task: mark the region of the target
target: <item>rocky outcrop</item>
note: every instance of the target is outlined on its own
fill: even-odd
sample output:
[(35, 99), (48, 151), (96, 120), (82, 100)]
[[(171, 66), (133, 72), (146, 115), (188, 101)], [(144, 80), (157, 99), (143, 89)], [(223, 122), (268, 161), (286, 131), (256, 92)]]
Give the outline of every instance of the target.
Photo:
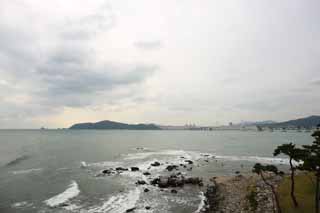
[(153, 163), (151, 163), (151, 167), (152, 166), (156, 167), (162, 165), (158, 162), (156, 161)]
[(180, 174), (180, 175), (162, 176), (159, 177), (154, 179), (150, 182), (152, 185), (156, 185), (161, 188), (176, 187), (181, 187), (185, 185), (186, 184), (194, 185), (203, 186), (203, 180), (198, 177), (189, 177), (187, 178)]

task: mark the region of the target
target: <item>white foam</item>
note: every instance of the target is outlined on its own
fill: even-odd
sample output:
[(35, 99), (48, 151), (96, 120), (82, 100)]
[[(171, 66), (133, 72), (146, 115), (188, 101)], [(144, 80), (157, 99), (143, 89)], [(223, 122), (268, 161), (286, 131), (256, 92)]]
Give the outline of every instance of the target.
[(216, 158), (219, 159), (221, 159), (233, 161), (243, 161), (256, 162), (263, 163), (280, 164), (284, 164), (288, 165), (289, 164), (289, 160), (285, 158), (280, 158), (268, 157), (250, 156), (224, 156), (226, 155), (218, 156), (217, 154)]
[(125, 160), (135, 160), (144, 159), (154, 155), (165, 155), (174, 156), (178, 156), (178, 155), (186, 157), (190, 157), (190, 154), (189, 156), (188, 152), (181, 150), (162, 150), (164, 151), (154, 152), (148, 152), (134, 153), (130, 153), (126, 155)]
[(121, 162), (109, 161), (104, 161), (100, 162), (88, 163), (85, 164), (87, 168), (88, 167), (111, 167), (118, 166), (122, 164)]
[(86, 168), (87, 167), (87, 163), (84, 161), (82, 161), (81, 164), (80, 168), (81, 167), (82, 168)]
[(140, 192), (139, 188), (135, 188), (127, 193), (121, 194), (116, 195), (111, 197), (101, 206), (92, 208), (87, 211), (89, 213), (109, 212), (116, 213), (121, 213), (126, 212), (127, 209), (134, 208), (138, 200), (139, 200), (141, 191)]
[(77, 181), (72, 181), (71, 183), (65, 191), (49, 199), (44, 201), (48, 206), (53, 207), (57, 206), (77, 196), (80, 192), (78, 185), (76, 182)]
[(205, 212), (207, 206), (206, 202), (207, 198), (205, 196), (203, 192), (200, 192), (199, 196), (198, 196), (201, 200), (199, 205), (196, 211), (194, 212), (197, 213)]
[(17, 202), (11, 205), (12, 208), (19, 208), (28, 207), (32, 206), (32, 204), (27, 202), (28, 201), (24, 201), (20, 202)]
[(11, 173), (16, 175), (17, 174), (26, 174), (34, 172), (38, 172), (44, 170), (41, 168), (31, 168), (33, 169), (22, 170), (12, 171)]

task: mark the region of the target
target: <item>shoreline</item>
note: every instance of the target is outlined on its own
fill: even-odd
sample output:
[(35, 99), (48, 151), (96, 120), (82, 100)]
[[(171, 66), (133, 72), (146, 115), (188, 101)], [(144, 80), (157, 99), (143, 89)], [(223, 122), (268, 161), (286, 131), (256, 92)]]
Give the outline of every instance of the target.
[[(251, 213), (268, 213), (274, 212), (273, 198), (272, 193), (268, 186), (266, 186), (260, 178), (260, 177), (254, 174), (239, 174), (235, 176), (220, 176), (214, 177), (210, 179), (211, 184), (208, 185), (206, 191), (205, 195), (207, 200), (207, 207), (200, 212), (209, 213), (232, 213), (242, 213), (246, 212)], [(268, 179), (276, 184), (280, 182), (282, 178), (269, 176)]]

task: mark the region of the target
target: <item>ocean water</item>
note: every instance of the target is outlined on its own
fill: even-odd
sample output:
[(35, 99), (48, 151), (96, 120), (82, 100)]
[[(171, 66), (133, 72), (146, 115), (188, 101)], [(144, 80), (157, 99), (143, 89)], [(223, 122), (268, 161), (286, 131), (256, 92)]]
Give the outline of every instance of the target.
[[(273, 149), (279, 144), (291, 142), (298, 144), (307, 144), (312, 142), (311, 133), (285, 132), (224, 131), (136, 131), (114, 130), (0, 130), (0, 212), (104, 212), (121, 213), (135, 206), (135, 212), (170, 212), (185, 213), (200, 212), (204, 204), (204, 197), (205, 187), (187, 186), (178, 189), (178, 194), (171, 193), (169, 189), (161, 190), (155, 186), (147, 185), (136, 185), (137, 180), (144, 180), (148, 182), (153, 178), (163, 175), (172, 174), (165, 170), (167, 165), (176, 164), (186, 164), (186, 168), (180, 167), (178, 171), (189, 177), (202, 177), (205, 182), (211, 177), (221, 175), (234, 175), (237, 170), (243, 173), (250, 173), (252, 165), (256, 162), (277, 164), (283, 170), (287, 169), (287, 160), (283, 156), (272, 158)], [(140, 171), (136, 172), (125, 171), (120, 174), (109, 175), (101, 175), (101, 170), (119, 167), (129, 168), (133, 166), (139, 167)], [(149, 165), (156, 161), (160, 162), (161, 166), (155, 167)], [(187, 164), (184, 160), (193, 160), (193, 165)], [(150, 176), (142, 175), (146, 171), (151, 172)], [(150, 192), (144, 192), (144, 188), (148, 188)]]

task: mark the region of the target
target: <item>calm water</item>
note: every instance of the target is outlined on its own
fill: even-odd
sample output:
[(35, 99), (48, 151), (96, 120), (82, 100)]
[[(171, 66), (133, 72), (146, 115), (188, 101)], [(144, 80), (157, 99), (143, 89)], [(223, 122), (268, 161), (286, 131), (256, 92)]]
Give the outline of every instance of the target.
[[(298, 144), (311, 143), (312, 139), (309, 133), (286, 132), (216, 131), (137, 131), (51, 130), (46, 131), (34, 130), (0, 130), (0, 212), (125, 212), (128, 208), (136, 207), (136, 212), (196, 212), (201, 208), (202, 193), (206, 187), (186, 187), (179, 189), (177, 194), (173, 194), (168, 190), (160, 191), (157, 187), (149, 186), (136, 186), (136, 180), (149, 180), (160, 175), (167, 174), (165, 167), (169, 164), (183, 164), (185, 159), (191, 159), (194, 163), (190, 172), (190, 166), (178, 170), (188, 176), (200, 176), (205, 178), (217, 175), (233, 175), (235, 171), (249, 172), (254, 162), (273, 163), (285, 169), (286, 159), (272, 158), (273, 149), (279, 144), (291, 142)], [(114, 168), (119, 166), (126, 167), (139, 166), (140, 172), (124, 172), (118, 175), (100, 176), (102, 169)], [(159, 161), (162, 165), (158, 167), (149, 167), (153, 161)], [(151, 177), (143, 176), (144, 171), (151, 172)], [(147, 193), (142, 190), (146, 188), (150, 189)], [(146, 210), (145, 206), (150, 206), (151, 210)], [(145, 149), (136, 149), (141, 147)]]

